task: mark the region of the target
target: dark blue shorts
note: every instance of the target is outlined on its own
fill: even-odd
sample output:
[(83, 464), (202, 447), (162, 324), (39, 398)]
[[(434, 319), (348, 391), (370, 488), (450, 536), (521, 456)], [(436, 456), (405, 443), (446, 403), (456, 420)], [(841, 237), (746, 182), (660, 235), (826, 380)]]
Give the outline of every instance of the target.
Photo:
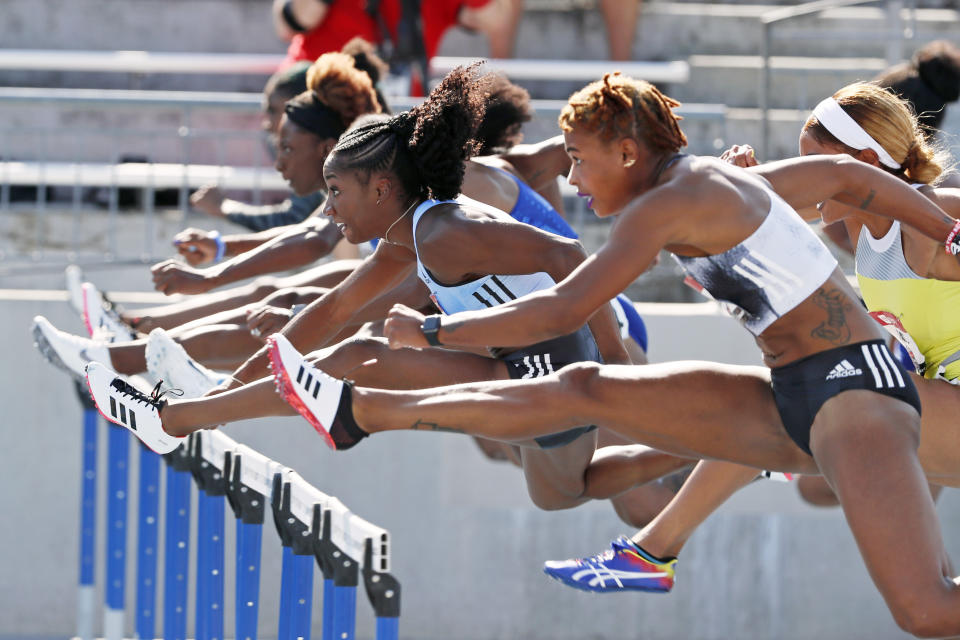
[(900, 368), (882, 340), (872, 340), (820, 352), (771, 370), (772, 385), (775, 401), (782, 421), (791, 439), (807, 453), (811, 453), (809, 445), (811, 427), (816, 414), (827, 400), (846, 390), (864, 389), (900, 399), (914, 407), (919, 415), (921, 408), (918, 393), (909, 375)]
[[(588, 327), (584, 326), (575, 333), (536, 344), (531, 346), (499, 357), (507, 366), (511, 379), (524, 379), (540, 377), (553, 373), (570, 364), (586, 361), (601, 362), (600, 354), (593, 336)], [(534, 438), (538, 445), (544, 449), (566, 445), (588, 432), (594, 430), (595, 425), (578, 427), (549, 435)]]

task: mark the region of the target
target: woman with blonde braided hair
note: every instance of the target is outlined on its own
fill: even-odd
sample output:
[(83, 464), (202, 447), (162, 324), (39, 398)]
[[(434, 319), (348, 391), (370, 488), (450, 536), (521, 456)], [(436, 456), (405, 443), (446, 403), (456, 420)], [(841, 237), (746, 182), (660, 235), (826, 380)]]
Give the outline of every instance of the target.
[[(557, 285), (485, 310), (426, 317), (402, 306), (393, 309), (385, 330), (393, 347), (519, 345), (549, 340), (578, 326), (645, 270), (663, 248), (673, 253), (691, 276), (731, 311), (755, 337), (767, 368), (699, 362), (662, 363), (639, 367), (581, 362), (544, 377), (406, 391), (371, 389), (332, 379), (306, 361), (286, 355), (278, 368), (295, 376), (302, 366), (322, 388), (311, 414), (340, 447), (349, 447), (369, 433), (400, 429), (452, 431), (511, 441), (582, 424), (598, 424), (637, 442), (679, 455), (725, 460), (758, 468), (823, 474), (835, 489), (869, 570), (899, 625), (912, 633), (928, 636), (960, 633), (960, 586), (952, 581), (931, 497), (917, 455), (921, 407), (913, 381), (897, 369), (877, 325), (863, 309), (831, 254), (795, 211), (829, 200), (906, 222), (956, 254), (958, 222), (895, 176), (844, 155), (817, 155), (743, 169), (717, 159), (680, 154), (684, 138), (672, 110), (675, 103), (645, 82), (610, 74), (573, 95), (559, 118), (572, 164), (569, 179), (600, 217), (616, 216), (607, 243)], [(622, 537), (604, 555), (549, 566), (548, 572), (574, 586), (592, 590), (666, 590), (673, 581), (674, 559), (656, 557)], [(909, 570), (898, 560), (905, 549), (909, 555)]]

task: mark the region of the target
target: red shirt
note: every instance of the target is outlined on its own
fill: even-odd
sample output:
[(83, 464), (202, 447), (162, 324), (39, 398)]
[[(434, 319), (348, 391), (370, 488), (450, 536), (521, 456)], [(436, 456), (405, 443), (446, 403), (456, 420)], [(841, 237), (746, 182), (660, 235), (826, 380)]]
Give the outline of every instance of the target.
[[(356, 35), (376, 44), (381, 43), (380, 31), (376, 22), (366, 11), (366, 0), (336, 0), (329, 8), (321, 23), (310, 32), (296, 34), (290, 42), (284, 67), (301, 60), (313, 61), (324, 53), (339, 50)], [(477, 8), (485, 5), (491, 0), (421, 0), (421, 11), (425, 49), (428, 59), (434, 56), (446, 30), (457, 24), (460, 10), (465, 6)], [(396, 38), (396, 29), (400, 16), (399, 0), (381, 0), (380, 13), (392, 38)]]

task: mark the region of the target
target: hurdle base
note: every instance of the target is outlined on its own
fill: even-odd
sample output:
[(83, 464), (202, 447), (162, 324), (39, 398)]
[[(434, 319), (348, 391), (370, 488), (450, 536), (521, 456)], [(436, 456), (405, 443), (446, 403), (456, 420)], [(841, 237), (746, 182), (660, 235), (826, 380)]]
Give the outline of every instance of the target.
[(93, 636), (96, 596), (96, 590), (94, 585), (82, 585), (78, 588), (77, 601), (77, 640), (93, 640)]
[(104, 612), (104, 636), (105, 640), (123, 640), (124, 616), (124, 610), (107, 608)]

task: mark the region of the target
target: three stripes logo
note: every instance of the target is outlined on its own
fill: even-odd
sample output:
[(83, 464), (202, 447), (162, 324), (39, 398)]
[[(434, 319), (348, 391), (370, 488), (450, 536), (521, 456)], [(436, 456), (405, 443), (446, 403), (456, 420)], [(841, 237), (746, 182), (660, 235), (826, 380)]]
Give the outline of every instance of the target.
[(861, 345), (861, 351), (874, 379), (876, 388), (905, 388), (905, 383), (899, 367), (886, 347), (880, 344), (873, 343)]
[[(314, 378), (313, 374), (306, 371), (304, 365), (301, 363), (296, 379), (296, 383), (300, 385), (305, 391), (316, 400), (321, 386), (321, 382), (320, 378)], [(311, 394), (311, 384), (313, 384), (313, 389)]]
[(502, 304), (507, 301), (516, 299), (517, 297), (496, 275), (492, 275), (488, 281), (486, 282), (471, 295), (488, 308)]
[(521, 362), (527, 367), (527, 371), (522, 377), (522, 379), (535, 378), (545, 376), (554, 372), (554, 368), (551, 362), (550, 353), (544, 354), (535, 354), (531, 356), (525, 356)]
[(830, 380), (848, 377), (858, 375), (862, 375), (863, 371), (859, 368), (855, 368), (848, 360), (844, 359), (833, 368), (830, 373), (826, 376), (826, 380)]
[(109, 399), (111, 417), (119, 421), (120, 423), (134, 431), (137, 430), (135, 415), (132, 409), (128, 410), (122, 402), (118, 402), (112, 394)]
[(802, 285), (802, 279), (785, 269), (774, 261), (759, 253), (751, 250), (748, 255), (744, 256), (739, 263), (733, 266), (733, 270), (741, 276), (752, 282), (758, 287), (777, 295), (786, 295)]

